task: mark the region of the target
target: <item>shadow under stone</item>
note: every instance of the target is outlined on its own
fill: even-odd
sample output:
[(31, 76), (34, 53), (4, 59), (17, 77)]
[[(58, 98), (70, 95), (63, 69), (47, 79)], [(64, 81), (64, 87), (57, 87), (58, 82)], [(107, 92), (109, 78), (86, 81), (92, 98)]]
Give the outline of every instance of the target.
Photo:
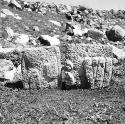
[(16, 89), (24, 89), (24, 86), (22, 81), (18, 81), (16, 82), (11, 83), (9, 82), (5, 83), (5, 85), (4, 86), (9, 88)]

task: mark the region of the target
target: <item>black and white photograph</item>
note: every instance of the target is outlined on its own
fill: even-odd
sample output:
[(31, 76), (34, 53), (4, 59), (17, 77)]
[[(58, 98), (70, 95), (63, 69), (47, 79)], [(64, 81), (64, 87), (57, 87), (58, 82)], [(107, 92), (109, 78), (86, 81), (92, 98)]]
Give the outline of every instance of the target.
[(0, 124), (125, 124), (125, 0), (0, 0), (0, 80)]

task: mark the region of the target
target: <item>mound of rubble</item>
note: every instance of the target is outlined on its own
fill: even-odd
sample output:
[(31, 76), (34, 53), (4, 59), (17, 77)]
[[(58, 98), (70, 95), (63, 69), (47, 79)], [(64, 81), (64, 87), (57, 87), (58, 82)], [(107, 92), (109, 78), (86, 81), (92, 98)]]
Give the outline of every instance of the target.
[[(112, 81), (116, 82), (120, 84), (124, 80), (125, 72), (125, 30), (123, 25), (125, 24), (125, 10), (119, 10), (118, 11), (112, 10), (93, 10), (92, 8), (88, 8), (84, 6), (75, 6), (63, 5), (61, 4), (57, 5), (49, 3), (41, 2), (30, 2), (11, 0), (1, 0), (2, 9), (1, 7), (0, 42), (0, 78), (3, 85), (7, 86), (8, 83), (15, 83), (22, 82), (23, 87), (27, 89), (58, 88), (64, 89), (79, 88), (92, 88), (90, 89), (109, 87)], [(18, 85), (13, 85), (18, 87)]]

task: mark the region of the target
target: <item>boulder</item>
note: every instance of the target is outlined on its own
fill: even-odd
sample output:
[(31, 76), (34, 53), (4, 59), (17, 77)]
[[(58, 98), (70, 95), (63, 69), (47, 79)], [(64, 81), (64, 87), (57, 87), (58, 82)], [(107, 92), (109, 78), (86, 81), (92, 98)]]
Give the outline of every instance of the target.
[(39, 40), (41, 44), (48, 46), (60, 46), (60, 40), (58, 38), (49, 36), (50, 35), (42, 35), (37, 39)]
[(98, 40), (104, 37), (104, 35), (102, 31), (95, 29), (89, 29), (87, 33), (89, 37), (93, 39)]
[(7, 80), (10, 82), (14, 82), (22, 80), (21, 64), (21, 62), (22, 56), (21, 51), (19, 51), (13, 48), (10, 49), (6, 48), (1, 48), (0, 51), (0, 71), (1, 69), (0, 74), (0, 78)]
[[(39, 85), (39, 88), (48, 87), (57, 87), (58, 85), (58, 77), (60, 73), (61, 69), (60, 58), (60, 52), (59, 48), (54, 46), (49, 46), (47, 47), (43, 46), (45, 47), (33, 48), (28, 48), (23, 52), (22, 63), (22, 74), (24, 82), (25, 89), (26, 88), (30, 88), (30, 83), (36, 86), (36, 84), (36, 82), (38, 87)], [(37, 78), (32, 78), (32, 77), (36, 77)], [(36, 81), (37, 79), (37, 82)]]
[(125, 59), (125, 50), (124, 49), (120, 49), (113, 45), (109, 44), (110, 47), (112, 47), (112, 51), (116, 58), (119, 59)]
[(49, 20), (49, 22), (50, 22), (57, 26), (61, 27), (61, 23), (53, 20)]
[(47, 13), (47, 9), (44, 7), (40, 7), (38, 11), (38, 13), (45, 15)]
[(21, 64), (22, 54), (22, 52), (21, 54), (22, 50), (19, 50), (16, 48), (17, 49), (13, 48), (1, 48), (0, 51), (0, 59), (6, 59), (12, 61), (15, 67), (17, 67)]
[(5, 18), (7, 16), (5, 14), (1, 12), (0, 16), (1, 18)]
[(0, 59), (0, 78), (7, 79), (8, 79), (12, 80), (13, 78), (13, 76), (9, 75), (8, 72), (11, 72), (14, 68), (14, 66), (11, 60), (4, 59)]
[(19, 9), (23, 10), (22, 9), (22, 8), (20, 4), (15, 0), (11, 0), (10, 3), (10, 5), (13, 5)]
[(24, 34), (19, 34), (16, 38), (14, 42), (18, 44), (24, 45), (28, 45), (26, 44), (28, 43), (30, 39), (28, 35)]
[(4, 79), (6, 79), (10, 81), (11, 82), (14, 80), (15, 74), (17, 70), (16, 67), (13, 67), (12, 69), (4, 72)]
[(116, 42), (116, 41), (120, 41), (123, 40), (123, 39), (125, 35), (125, 30), (121, 27), (118, 25), (116, 25), (110, 29), (106, 31), (106, 35), (108, 39), (108, 40)]
[(74, 35), (77, 36), (82, 36), (84, 33), (82, 30), (78, 29), (73, 29)]

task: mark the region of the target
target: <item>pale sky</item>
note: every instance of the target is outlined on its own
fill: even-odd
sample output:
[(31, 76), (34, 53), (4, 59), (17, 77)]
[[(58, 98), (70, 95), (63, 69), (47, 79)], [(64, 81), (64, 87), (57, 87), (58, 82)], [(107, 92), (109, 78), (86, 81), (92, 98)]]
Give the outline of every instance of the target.
[[(85, 5), (92, 8), (97, 9), (113, 9), (111, 8), (116, 9), (125, 9), (125, 0), (38, 0), (41, 1), (50, 2), (59, 3), (71, 5)], [(37, 0), (24, 0), (27, 1), (39, 1)]]

